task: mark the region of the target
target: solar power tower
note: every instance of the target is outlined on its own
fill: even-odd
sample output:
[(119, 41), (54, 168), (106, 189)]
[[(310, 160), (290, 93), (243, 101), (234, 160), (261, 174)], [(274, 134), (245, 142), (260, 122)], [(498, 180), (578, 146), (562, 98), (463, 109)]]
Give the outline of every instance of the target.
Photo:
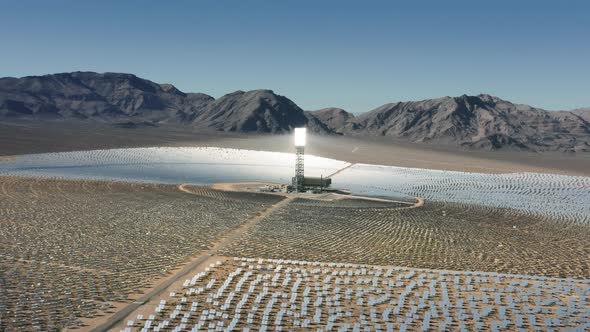
[(304, 150), (306, 143), (306, 128), (295, 128), (294, 132), (295, 136), (294, 143), (295, 143), (296, 155), (295, 176), (292, 184), (297, 192), (304, 192)]

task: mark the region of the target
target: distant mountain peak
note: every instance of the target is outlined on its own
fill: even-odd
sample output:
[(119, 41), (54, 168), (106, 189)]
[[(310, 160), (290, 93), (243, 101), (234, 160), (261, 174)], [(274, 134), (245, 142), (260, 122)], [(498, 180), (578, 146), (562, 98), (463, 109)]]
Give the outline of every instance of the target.
[(526, 105), (514, 104), (491, 95), (481, 94), (476, 96), (463, 95), (456, 97), (445, 97), (414, 102), (403, 102), (386, 104), (371, 111), (357, 116), (356, 121), (361, 129), (354, 132), (372, 135), (390, 136), (412, 142), (435, 142), (439, 144), (449, 144), (480, 149), (497, 149), (504, 148), (539, 151), (546, 150), (575, 151), (590, 151), (590, 126), (582, 120), (574, 117), (560, 117), (554, 113)]
[(358, 126), (355, 122), (355, 118), (354, 114), (350, 113), (343, 109), (334, 107), (329, 108), (325, 108), (315, 111), (307, 112), (308, 117), (312, 117), (320, 121), (330, 130), (337, 133), (341, 133), (344, 131), (352, 131), (358, 129)]
[(590, 107), (586, 108), (579, 108), (572, 111), (572, 113), (580, 117), (585, 120), (585, 121), (590, 122)]
[(174, 85), (166, 83), (162, 83), (164, 84), (159, 84), (163, 91), (170, 93), (181, 95), (185, 95), (184, 93), (177, 89)]
[(276, 94), (275, 94), (273, 90), (265, 89), (254, 89), (256, 90), (251, 90), (247, 91), (239, 90), (229, 93), (221, 97), (219, 99), (232, 96), (243, 96), (247, 98), (264, 98), (262, 97), (275, 98), (280, 96)]
[(274, 91), (269, 89), (254, 89), (256, 90), (251, 90), (246, 92), (246, 94), (263, 95), (276, 95)]
[(307, 126), (311, 132), (319, 133), (366, 136), (371, 135), (385, 136), (409, 142), (448, 144), (474, 149), (513, 149), (539, 151), (549, 150), (564, 151), (590, 151), (590, 109), (556, 112), (552, 112), (526, 105), (513, 103), (488, 94), (449, 96), (424, 100), (389, 103), (357, 116), (343, 109), (334, 107), (305, 112), (291, 100), (268, 89), (232, 92), (216, 99), (203, 93), (184, 93), (171, 84), (159, 84), (128, 73), (101, 73), (77, 72), (17, 78), (0, 78), (0, 119), (16, 118), (27, 119), (57, 119), (72, 118), (108, 122), (123, 128), (162, 123), (191, 126), (195, 128), (237, 132), (289, 133), (294, 127)]
[(195, 126), (213, 128), (224, 131), (241, 132), (260, 132), (281, 133), (288, 132), (295, 127), (307, 125), (308, 120), (303, 111), (296, 104), (286, 97), (275, 94), (272, 90), (261, 90), (237, 91), (225, 95), (209, 103), (203, 111), (196, 115), (192, 122)]

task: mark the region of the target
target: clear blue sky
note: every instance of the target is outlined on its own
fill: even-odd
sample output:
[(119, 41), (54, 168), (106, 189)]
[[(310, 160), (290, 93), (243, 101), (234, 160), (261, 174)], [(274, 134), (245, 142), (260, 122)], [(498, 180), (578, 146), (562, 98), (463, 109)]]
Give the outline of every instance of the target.
[(216, 97), (232, 91), (267, 88), (292, 99), (304, 109), (316, 109), (329, 106), (341, 107), (354, 112), (366, 111), (387, 102), (423, 99), (451, 95), (489, 93), (511, 101), (551, 109), (567, 109), (590, 106), (590, 1), (382, 1), (180, 1), (55, 1), (1, 0), (0, 5), (0, 76), (21, 76), (73, 71), (128, 72), (161, 83), (172, 83), (185, 92), (204, 92)]

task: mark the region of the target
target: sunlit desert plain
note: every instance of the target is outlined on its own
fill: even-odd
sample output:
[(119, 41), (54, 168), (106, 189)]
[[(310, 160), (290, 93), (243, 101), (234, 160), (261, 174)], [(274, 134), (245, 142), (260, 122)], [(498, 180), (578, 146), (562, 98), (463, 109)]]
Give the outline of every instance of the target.
[(214, 330), (431, 330), (513, 329), (538, 330), (569, 328), (581, 331), (588, 328), (590, 284), (590, 181), (589, 177), (531, 172), (486, 173), (364, 164), (306, 155), (306, 174), (332, 177), (335, 187), (350, 189), (352, 195), (262, 193), (215, 186), (220, 183), (288, 183), (293, 172), (294, 154), (216, 147), (148, 147), (17, 155), (0, 161), (0, 233), (2, 282), (0, 297), (2, 329), (10, 330), (106, 329), (155, 331)]

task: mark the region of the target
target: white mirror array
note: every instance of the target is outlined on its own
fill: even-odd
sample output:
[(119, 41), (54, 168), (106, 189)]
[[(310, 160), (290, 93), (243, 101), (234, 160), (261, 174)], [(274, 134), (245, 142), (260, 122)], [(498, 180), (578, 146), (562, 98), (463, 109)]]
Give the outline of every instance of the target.
[[(586, 279), (590, 275), (589, 244), (590, 178), (531, 173), (489, 174), (440, 171), (354, 164), (334, 178), (339, 187), (350, 187), (355, 193), (398, 197), (419, 196), (427, 199), (421, 208), (400, 210), (404, 205), (348, 200), (330, 203), (299, 199), (275, 210), (217, 254), (233, 256), (291, 257), (306, 261), (236, 261), (216, 266), (158, 304), (153, 313), (126, 322), (126, 328), (156, 330), (274, 330), (281, 329), (366, 330), (422, 330), (435, 329), (544, 330), (559, 329), (584, 330), (588, 321), (587, 282), (563, 277)], [(18, 156), (0, 162), (0, 175), (39, 176), (33, 179), (2, 176), (0, 183), (0, 330), (54, 330), (81, 326), (80, 318), (95, 318), (113, 309), (112, 301), (126, 301), (131, 293), (139, 293), (150, 287), (153, 280), (211, 246), (214, 240), (280, 199), (275, 196), (246, 193), (227, 193), (196, 186), (186, 187), (196, 195), (186, 195), (170, 184), (93, 182), (87, 179), (113, 179), (162, 183), (194, 182), (205, 183), (238, 180), (265, 180), (288, 181), (292, 175), (293, 154), (210, 148), (136, 148)], [(345, 162), (310, 157), (305, 162), (316, 175), (327, 174), (347, 166)], [(362, 264), (380, 264), (384, 267), (347, 264), (327, 265), (319, 261), (337, 261)], [(387, 265), (423, 267), (436, 270), (394, 268), (386, 277)], [(480, 272), (453, 272), (448, 271), (495, 271), (512, 274), (488, 274)], [(51, 177), (85, 178), (81, 180), (62, 181)], [(558, 279), (528, 276), (541, 275)]]
[(336, 175), (332, 181), (340, 186), (352, 189), (356, 194), (383, 196), (396, 196), (401, 195), (422, 197), (427, 200), (483, 205), (500, 208), (509, 208), (536, 215), (545, 216), (569, 222), (590, 223), (590, 177), (526, 172), (495, 174), (438, 170), (362, 164), (356, 164)]
[(14, 177), (0, 177), (0, 331), (55, 331), (82, 326), (83, 320), (97, 318), (113, 310), (114, 303), (128, 301), (129, 297), (149, 289), (156, 279), (210, 247), (213, 241), (236, 227), (246, 219), (280, 200), (277, 196), (252, 193), (228, 193), (215, 191), (207, 187), (187, 187), (198, 195), (187, 195), (171, 185), (102, 182), (85, 180), (65, 181), (41, 178), (21, 179)]
[(572, 224), (565, 228), (562, 222), (525, 214), (512, 210), (473, 205), (465, 206), (453, 203), (427, 202), (419, 208), (405, 209), (382, 207), (343, 206), (339, 203), (313, 203), (309, 200), (296, 200), (275, 210), (232, 245), (220, 250), (220, 254), (227, 256), (287, 257), (310, 261), (335, 261), (366, 264), (407, 266), (426, 268), (466, 271), (488, 271), (562, 277), (586, 278), (590, 277), (590, 260), (587, 255), (590, 245), (590, 228), (583, 224)]
[[(10, 160), (0, 161), (0, 175), (12, 175), (59, 178), (94, 179), (106, 179), (124, 181), (162, 183), (175, 184), (179, 183), (210, 184), (220, 182), (247, 181), (276, 182), (290, 182), (296, 157), (291, 153), (283, 153), (211, 147), (151, 147), (149, 148), (130, 148), (50, 153), (20, 155)], [(329, 175), (349, 165), (347, 162), (307, 155), (305, 159), (307, 176)]]
[(461, 331), (486, 330), (544, 331), (558, 329), (573, 331), (587, 331), (590, 327), (590, 280), (563, 279), (510, 274), (419, 269), (390, 266), (377, 266), (343, 263), (329, 263), (276, 259), (237, 258), (219, 261), (185, 282), (182, 288), (155, 306), (153, 313), (146, 316), (142, 314), (127, 322), (122, 331), (276, 331), (303, 330), (330, 331), (406, 331), (457, 330)]
[[(407, 197), (418, 196), (425, 199), (468, 204), (479, 204), (494, 207), (516, 209), (523, 212), (555, 218), (564, 221), (590, 223), (590, 177), (524, 172), (497, 174), (437, 170), (362, 164), (356, 164), (346, 169), (350, 164), (344, 161), (305, 155), (306, 175), (315, 176), (334, 174), (337, 170), (345, 169), (333, 178), (334, 184), (340, 188), (352, 189), (355, 194), (396, 197)], [(110, 179), (164, 183), (187, 183), (206, 184), (237, 181), (289, 182), (293, 174), (294, 154), (208, 147), (155, 147), (35, 154), (18, 156), (13, 159), (0, 162), (0, 174), (11, 175), (94, 179)]]

